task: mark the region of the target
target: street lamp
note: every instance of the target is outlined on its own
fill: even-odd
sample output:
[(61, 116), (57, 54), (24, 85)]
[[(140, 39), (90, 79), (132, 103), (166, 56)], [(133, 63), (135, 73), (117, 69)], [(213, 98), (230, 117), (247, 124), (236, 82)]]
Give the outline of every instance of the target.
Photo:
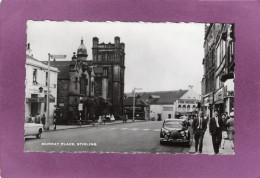
[(48, 55), (48, 76), (47, 91), (47, 116), (46, 120), (45, 125), (46, 130), (49, 130), (49, 123), (48, 125), (49, 119), (49, 102), (50, 86), (50, 61), (51, 57), (53, 59), (65, 59), (66, 57), (66, 55), (51, 55), (49, 52)]
[(135, 88), (134, 86), (133, 92), (134, 96), (133, 97), (133, 123), (135, 120), (135, 90), (142, 90), (142, 88)]

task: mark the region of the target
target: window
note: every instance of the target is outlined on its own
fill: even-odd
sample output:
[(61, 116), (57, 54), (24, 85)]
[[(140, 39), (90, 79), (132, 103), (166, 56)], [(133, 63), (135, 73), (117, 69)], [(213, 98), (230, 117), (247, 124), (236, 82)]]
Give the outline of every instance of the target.
[(171, 114), (168, 114), (168, 118), (171, 118)]
[(103, 76), (106, 77), (108, 76), (108, 68), (103, 68)]
[(190, 111), (190, 105), (187, 106), (187, 111)]
[(82, 75), (80, 78), (80, 94), (86, 94), (86, 76), (87, 75), (83, 74)]
[(33, 83), (36, 84), (37, 84), (37, 69), (33, 69)]
[(78, 79), (79, 78), (75, 77), (75, 82), (74, 80), (75, 86), (76, 91), (77, 89), (77, 87)]
[(94, 82), (92, 80), (91, 85), (91, 92), (94, 92)]

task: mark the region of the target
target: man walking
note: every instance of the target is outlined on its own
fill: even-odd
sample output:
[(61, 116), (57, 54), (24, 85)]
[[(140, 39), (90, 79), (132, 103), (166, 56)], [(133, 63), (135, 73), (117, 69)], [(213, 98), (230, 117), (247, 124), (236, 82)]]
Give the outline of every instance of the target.
[(194, 135), (195, 143), (195, 152), (197, 152), (198, 151), (198, 147), (199, 147), (199, 153), (202, 153), (203, 143), (204, 134), (207, 128), (207, 120), (203, 117), (203, 113), (202, 110), (199, 110), (199, 112), (198, 117), (193, 120), (192, 125)]
[(222, 137), (222, 133), (223, 121), (218, 115), (218, 111), (216, 110), (214, 111), (214, 115), (210, 120), (209, 127), (209, 131), (212, 137), (212, 142), (215, 154), (218, 154), (219, 152), (219, 148), (221, 143)]

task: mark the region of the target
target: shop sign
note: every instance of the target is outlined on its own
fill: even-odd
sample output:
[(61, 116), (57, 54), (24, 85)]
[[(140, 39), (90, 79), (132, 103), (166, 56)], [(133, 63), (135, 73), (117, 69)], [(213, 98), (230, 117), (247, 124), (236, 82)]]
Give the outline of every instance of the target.
[(223, 91), (224, 91), (222, 87), (221, 89), (216, 92), (214, 96), (216, 102), (217, 101), (223, 100)]

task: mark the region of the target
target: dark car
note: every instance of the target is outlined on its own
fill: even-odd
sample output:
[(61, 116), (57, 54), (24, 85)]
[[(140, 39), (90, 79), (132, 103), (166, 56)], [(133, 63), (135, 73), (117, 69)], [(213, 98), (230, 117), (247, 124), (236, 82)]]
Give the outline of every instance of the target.
[(188, 122), (184, 119), (166, 119), (163, 123), (163, 125), (160, 132), (160, 144), (163, 144), (167, 142), (176, 143), (182, 143), (188, 146), (192, 145), (191, 144), (190, 135), (190, 133), (188, 129)]

